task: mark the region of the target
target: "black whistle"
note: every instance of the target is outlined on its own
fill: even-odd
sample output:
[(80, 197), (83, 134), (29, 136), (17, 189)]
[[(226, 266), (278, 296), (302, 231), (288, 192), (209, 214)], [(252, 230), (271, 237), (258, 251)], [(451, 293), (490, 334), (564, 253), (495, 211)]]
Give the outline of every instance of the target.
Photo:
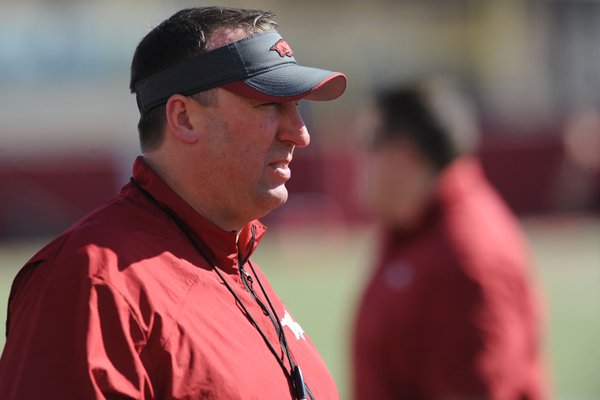
[(297, 364), (292, 371), (292, 381), (295, 397), (298, 400), (306, 400), (307, 398), (306, 390), (302, 373), (300, 368)]

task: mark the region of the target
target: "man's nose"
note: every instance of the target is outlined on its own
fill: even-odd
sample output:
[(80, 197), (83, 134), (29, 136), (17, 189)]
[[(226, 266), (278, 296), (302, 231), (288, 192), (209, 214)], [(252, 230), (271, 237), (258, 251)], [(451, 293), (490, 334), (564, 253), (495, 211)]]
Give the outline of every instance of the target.
[(298, 110), (296, 103), (286, 103), (282, 105), (281, 116), (281, 122), (278, 133), (278, 139), (281, 141), (288, 142), (296, 146), (305, 147), (310, 143), (310, 136), (302, 118)]

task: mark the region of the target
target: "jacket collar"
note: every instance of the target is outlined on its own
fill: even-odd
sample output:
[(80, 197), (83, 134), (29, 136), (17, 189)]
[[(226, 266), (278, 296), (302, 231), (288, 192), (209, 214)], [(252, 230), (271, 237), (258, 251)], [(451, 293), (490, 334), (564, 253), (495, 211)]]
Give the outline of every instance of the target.
[(443, 214), (448, 212), (453, 205), (462, 200), (472, 195), (485, 181), (484, 172), (478, 159), (473, 156), (463, 156), (458, 158), (444, 168), (439, 174), (437, 178), (436, 188), (430, 203), (424, 210), (418, 223), (413, 227), (409, 229), (403, 229), (396, 227), (390, 227), (386, 229), (384, 234), (386, 238), (386, 247), (393, 247), (403, 242), (410, 242), (421, 233), (426, 232), (434, 225), (438, 223)]
[[(163, 206), (172, 211), (187, 227), (196, 236), (197, 242), (206, 252), (216, 266), (229, 273), (235, 272), (239, 268), (238, 259), (247, 260), (257, 247), (266, 230), (265, 226), (257, 220), (250, 221), (241, 231), (238, 238), (235, 231), (226, 231), (221, 228), (201, 215), (176, 193), (144, 162), (143, 157), (139, 156), (135, 161), (133, 168), (133, 177), (138, 184)], [(140, 191), (130, 183), (126, 188), (135, 191)]]

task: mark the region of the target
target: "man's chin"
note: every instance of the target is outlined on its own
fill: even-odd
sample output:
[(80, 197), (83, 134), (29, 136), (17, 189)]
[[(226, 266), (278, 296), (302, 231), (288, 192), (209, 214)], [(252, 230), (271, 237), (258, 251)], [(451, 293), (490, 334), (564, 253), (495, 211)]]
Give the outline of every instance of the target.
[(285, 204), (288, 198), (288, 192), (285, 186), (281, 185), (276, 188), (269, 190), (265, 195), (262, 202), (265, 209), (268, 210), (267, 213), (275, 209), (280, 207)]

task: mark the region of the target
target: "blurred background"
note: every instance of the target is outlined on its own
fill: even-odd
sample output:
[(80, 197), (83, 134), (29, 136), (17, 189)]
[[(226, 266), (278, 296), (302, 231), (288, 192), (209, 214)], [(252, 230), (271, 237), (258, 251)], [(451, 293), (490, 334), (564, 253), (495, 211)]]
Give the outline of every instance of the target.
[[(297, 61), (347, 73), (350, 87), (340, 100), (328, 103), (301, 103), (303, 115), (312, 135), (311, 146), (295, 153), (289, 203), (263, 220), (271, 230), (256, 257), (289, 308), (320, 349), (337, 382), (343, 399), (349, 392), (349, 342), (355, 304), (368, 276), (376, 231), (360, 203), (361, 154), (364, 137), (359, 118), (373, 90), (427, 75), (444, 75), (456, 79), (477, 106), (482, 137), (480, 155), (486, 174), (523, 223), (537, 267), (537, 278), (545, 293), (547, 324), (545, 344), (557, 399), (600, 399), (600, 273), (600, 0), (468, 0), (274, 1), (220, 1), (224, 5), (271, 9), (277, 13), (280, 31), (294, 49)], [(0, 0), (0, 319), (4, 321), (10, 284), (19, 267), (42, 245), (88, 211), (114, 195), (129, 178), (133, 160), (139, 152), (136, 127), (138, 115), (134, 97), (129, 93), (129, 65), (136, 43), (156, 24), (183, 7), (215, 4), (201, 1), (67, 0)]]

